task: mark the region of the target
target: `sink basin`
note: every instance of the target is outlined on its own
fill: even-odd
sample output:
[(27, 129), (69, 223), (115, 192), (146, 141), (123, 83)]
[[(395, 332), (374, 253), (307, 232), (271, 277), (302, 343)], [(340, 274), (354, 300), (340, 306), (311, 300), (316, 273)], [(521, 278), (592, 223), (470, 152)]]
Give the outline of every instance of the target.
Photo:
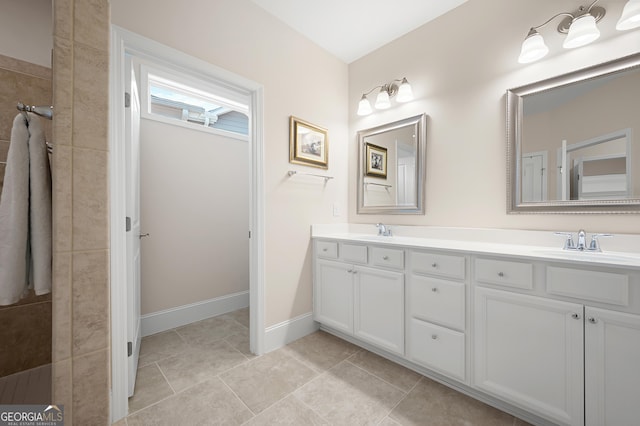
[(557, 249), (542, 249), (540, 250), (534, 250), (534, 253), (547, 257), (577, 261), (608, 263), (640, 265), (640, 255), (629, 254), (623, 253), (607, 252), (580, 251)]

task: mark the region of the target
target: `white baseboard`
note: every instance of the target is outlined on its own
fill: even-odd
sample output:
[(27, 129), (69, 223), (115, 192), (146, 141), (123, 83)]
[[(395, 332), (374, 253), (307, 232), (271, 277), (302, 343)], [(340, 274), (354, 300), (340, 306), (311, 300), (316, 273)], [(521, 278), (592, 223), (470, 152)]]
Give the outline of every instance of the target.
[(165, 331), (201, 320), (220, 315), (249, 306), (249, 291), (245, 291), (237, 293), (174, 308), (143, 315), (141, 317), (141, 332), (143, 337)]
[(264, 348), (266, 353), (270, 352), (318, 330), (320, 325), (313, 320), (312, 313), (307, 313), (291, 319), (269, 327), (265, 331), (265, 343)]

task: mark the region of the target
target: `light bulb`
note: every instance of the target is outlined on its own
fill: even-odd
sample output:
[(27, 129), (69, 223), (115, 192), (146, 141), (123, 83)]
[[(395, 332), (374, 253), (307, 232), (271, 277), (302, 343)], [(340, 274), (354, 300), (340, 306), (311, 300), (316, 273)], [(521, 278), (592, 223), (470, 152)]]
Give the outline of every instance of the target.
[(616, 29), (621, 31), (635, 28), (640, 27), (640, 0), (629, 0), (625, 5), (621, 16), (619, 20), (616, 25)]
[(398, 89), (396, 100), (401, 103), (408, 102), (413, 100), (413, 95), (411, 86), (408, 82), (406, 78), (403, 78), (401, 83)]
[(521, 52), (517, 62), (522, 63), (528, 63), (533, 62), (542, 58), (549, 52), (549, 50), (544, 41), (543, 37), (536, 31), (532, 30), (522, 44)]
[(372, 111), (371, 105), (369, 101), (366, 96), (366, 95), (363, 94), (358, 106), (357, 115), (362, 116), (370, 114)]
[(383, 87), (378, 94), (376, 99), (375, 106), (376, 109), (386, 109), (390, 107), (391, 105), (388, 92), (387, 93), (386, 87)]
[(592, 15), (587, 13), (574, 19), (570, 26), (568, 34), (563, 44), (563, 48), (577, 48), (588, 44), (596, 40), (601, 35), (596, 25), (595, 17)]

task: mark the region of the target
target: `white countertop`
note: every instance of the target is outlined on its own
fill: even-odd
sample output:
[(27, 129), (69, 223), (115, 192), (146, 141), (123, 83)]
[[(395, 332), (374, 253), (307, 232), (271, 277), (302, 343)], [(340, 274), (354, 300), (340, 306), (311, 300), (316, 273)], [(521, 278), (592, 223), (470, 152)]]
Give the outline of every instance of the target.
[[(605, 245), (613, 239), (599, 241), (604, 252), (562, 250), (564, 240), (548, 231), (538, 231), (459, 228), (390, 226), (394, 235), (389, 237), (377, 236), (375, 225), (345, 224), (335, 225), (312, 225), (312, 238), (319, 238), (389, 246), (468, 252), (478, 254), (523, 257), (541, 260), (551, 260), (583, 264), (640, 269), (640, 251), (615, 251), (606, 249)], [(640, 236), (627, 234), (618, 236), (617, 248), (640, 247)], [(587, 243), (591, 240), (588, 233)], [(607, 244), (613, 247), (616, 244)]]

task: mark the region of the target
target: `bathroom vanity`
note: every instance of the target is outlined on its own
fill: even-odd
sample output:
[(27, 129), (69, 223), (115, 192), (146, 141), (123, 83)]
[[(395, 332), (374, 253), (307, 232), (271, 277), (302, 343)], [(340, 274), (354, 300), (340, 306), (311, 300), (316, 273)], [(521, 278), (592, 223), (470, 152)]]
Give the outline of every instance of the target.
[[(634, 425), (640, 417), (640, 253), (630, 250), (640, 246), (637, 236), (619, 236), (615, 244), (609, 239), (603, 253), (562, 250), (562, 241), (549, 232), (413, 227), (393, 227), (393, 236), (376, 236), (374, 225), (318, 225), (313, 227), (314, 273), (314, 318), (325, 330), (535, 424), (586, 425)], [(621, 250), (607, 250), (616, 244)]]

